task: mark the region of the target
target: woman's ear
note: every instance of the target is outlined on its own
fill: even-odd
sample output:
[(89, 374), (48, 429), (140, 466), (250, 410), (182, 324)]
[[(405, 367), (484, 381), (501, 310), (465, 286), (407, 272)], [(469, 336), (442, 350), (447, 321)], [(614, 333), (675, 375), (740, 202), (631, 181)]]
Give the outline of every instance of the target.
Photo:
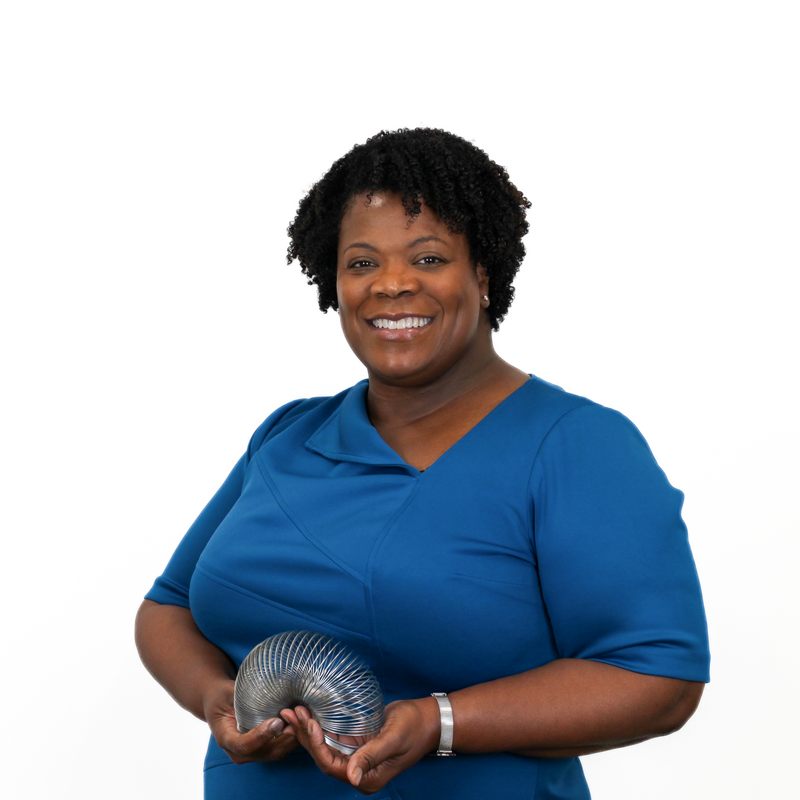
[(476, 275), (478, 280), (478, 284), (481, 296), (489, 294), (489, 278), (488, 273), (481, 263), (476, 266)]

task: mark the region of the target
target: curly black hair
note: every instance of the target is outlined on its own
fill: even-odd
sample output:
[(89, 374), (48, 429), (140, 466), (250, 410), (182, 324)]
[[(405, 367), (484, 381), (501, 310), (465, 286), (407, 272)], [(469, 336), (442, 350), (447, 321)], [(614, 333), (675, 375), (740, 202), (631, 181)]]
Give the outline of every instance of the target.
[(336, 289), (337, 256), (340, 222), (353, 195), (383, 190), (399, 194), (410, 220), (420, 214), (422, 201), (455, 233), (466, 233), (473, 264), (483, 264), (490, 279), (490, 303), (488, 310), (493, 330), (498, 330), (514, 296), (513, 280), (525, 255), (521, 239), (530, 229), (524, 213), (532, 205), (511, 181), (505, 169), (490, 159), (484, 151), (454, 134), (435, 128), (402, 128), (394, 131), (381, 131), (337, 160), (301, 201), (296, 216), (288, 228), (290, 242), (287, 252), (287, 264), (297, 258), (310, 285), (317, 284), (320, 310), (338, 309)]

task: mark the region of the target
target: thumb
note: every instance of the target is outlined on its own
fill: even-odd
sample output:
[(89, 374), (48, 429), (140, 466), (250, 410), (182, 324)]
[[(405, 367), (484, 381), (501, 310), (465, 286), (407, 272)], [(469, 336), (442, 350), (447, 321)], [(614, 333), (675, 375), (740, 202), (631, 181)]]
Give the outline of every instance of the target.
[(388, 759), (400, 755), (402, 751), (397, 736), (389, 733), (382, 733), (362, 746), (350, 757), (347, 767), (347, 778), (353, 786), (359, 786), (365, 773), (377, 772)]

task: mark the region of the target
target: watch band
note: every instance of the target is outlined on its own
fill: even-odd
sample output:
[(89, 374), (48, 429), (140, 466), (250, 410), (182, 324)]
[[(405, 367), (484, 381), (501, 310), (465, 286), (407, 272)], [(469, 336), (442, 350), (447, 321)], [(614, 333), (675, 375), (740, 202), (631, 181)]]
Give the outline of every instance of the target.
[(430, 695), (435, 698), (438, 704), (440, 713), (440, 740), (435, 755), (444, 757), (455, 756), (452, 748), (454, 727), (453, 712), (451, 703), (446, 693), (439, 692), (435, 692)]

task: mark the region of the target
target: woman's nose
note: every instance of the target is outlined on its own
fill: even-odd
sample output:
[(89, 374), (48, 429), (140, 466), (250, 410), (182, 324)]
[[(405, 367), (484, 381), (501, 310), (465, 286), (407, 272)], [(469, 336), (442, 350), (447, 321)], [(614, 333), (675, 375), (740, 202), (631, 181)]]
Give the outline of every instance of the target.
[(388, 261), (376, 270), (372, 286), (372, 294), (393, 297), (406, 293), (416, 293), (419, 288), (418, 276), (413, 268), (400, 260)]

